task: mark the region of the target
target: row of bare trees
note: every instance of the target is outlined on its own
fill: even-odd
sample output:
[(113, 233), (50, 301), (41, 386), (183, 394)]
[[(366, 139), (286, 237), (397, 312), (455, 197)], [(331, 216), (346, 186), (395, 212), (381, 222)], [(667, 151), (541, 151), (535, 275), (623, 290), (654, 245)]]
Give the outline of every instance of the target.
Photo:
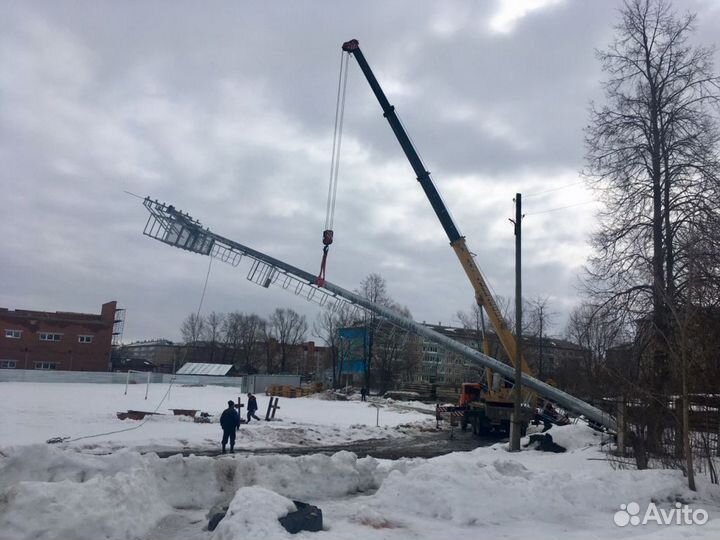
[[(317, 365), (300, 365), (300, 346), (306, 341), (309, 329), (306, 317), (290, 309), (277, 309), (266, 319), (254, 314), (235, 312), (225, 314), (213, 312), (205, 316), (191, 314), (182, 322), (181, 331), (183, 341), (191, 346), (201, 343), (209, 362), (234, 363), (239, 370), (249, 373), (261, 371), (269, 373), (290, 371), (308, 375), (314, 370), (330, 368), (333, 386), (338, 387), (356, 374), (366, 387), (383, 392), (415, 376), (422, 359), (422, 343), (420, 339), (401, 330), (375, 314), (355, 309), (349, 305), (343, 304), (336, 308), (323, 310), (314, 321), (312, 331), (328, 349)], [(386, 281), (378, 274), (370, 274), (361, 283), (357, 293), (377, 303), (410, 317), (410, 311), (396, 303), (388, 294)], [(359, 351), (358, 344), (343, 337), (341, 329), (361, 329), (364, 340)], [(350, 356), (363, 358), (363, 373), (350, 373), (348, 362)]]
[[(543, 348), (546, 339), (552, 329), (557, 314), (553, 309), (549, 297), (535, 297), (530, 299), (523, 298), (523, 307), (522, 336), (534, 338), (536, 348), (534, 361), (535, 375), (544, 381), (552, 369), (545, 369), (543, 357)], [(487, 328), (487, 321), (479, 305), (473, 303), (468, 311), (457, 311), (456, 316), (462, 327), (473, 332), (478, 338), (474, 345), (479, 351), (484, 352), (482, 339), (487, 331), (495, 334), (495, 329)], [(508, 329), (514, 329), (514, 304), (509, 298), (499, 295), (495, 299), (502, 316)], [(495, 339), (493, 343), (488, 343), (491, 349), (487, 351), (489, 355), (499, 359), (507, 359), (505, 352), (501, 350), (499, 342)]]
[[(364, 311), (355, 311), (349, 306), (342, 306), (338, 309), (323, 311), (316, 320), (314, 326), (314, 333), (319, 336), (328, 348), (332, 363), (332, 382), (335, 387), (341, 385), (348, 366), (343, 363), (347, 357), (360, 355), (364, 360), (364, 372), (360, 374), (366, 387), (382, 392), (394, 388), (402, 382), (411, 379), (420, 368), (422, 359), (422, 342), (418, 337), (401, 330), (376, 314)], [(379, 305), (389, 308), (407, 317), (411, 317), (409, 310), (395, 302), (388, 293), (386, 281), (380, 274), (372, 273), (363, 279), (356, 293)], [(358, 344), (343, 338), (340, 330), (348, 328), (359, 328), (363, 330), (362, 351), (357, 351)]]
[(306, 339), (308, 328), (306, 317), (290, 309), (278, 308), (266, 320), (258, 315), (238, 312), (222, 313), (212, 312), (206, 316), (191, 314), (182, 322), (181, 335), (185, 344), (196, 344), (200, 342), (210, 350), (209, 362), (218, 361), (236, 364), (243, 372), (254, 373), (263, 370), (268, 373), (288, 371), (290, 360), (298, 360), (292, 355)]

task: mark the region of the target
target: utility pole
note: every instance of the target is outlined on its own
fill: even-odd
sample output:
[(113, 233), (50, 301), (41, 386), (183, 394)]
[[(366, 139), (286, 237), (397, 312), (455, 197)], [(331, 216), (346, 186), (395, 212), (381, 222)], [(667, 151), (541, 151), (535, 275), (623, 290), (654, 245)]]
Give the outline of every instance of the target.
[(522, 418), (522, 387), (521, 383), (522, 371), (522, 354), (521, 350), (522, 338), (522, 299), (521, 276), (521, 227), (522, 215), (521, 194), (517, 193), (515, 197), (515, 218), (514, 222), (515, 246), (515, 302), (516, 346), (515, 367), (513, 424), (511, 427), (511, 432), (510, 451), (520, 451), (520, 446)]
[(538, 379), (543, 380), (543, 324), (544, 318), (543, 311), (544, 305), (540, 303), (539, 310), (539, 325), (540, 323), (539, 332), (539, 357), (538, 368), (539, 366), (538, 375)]

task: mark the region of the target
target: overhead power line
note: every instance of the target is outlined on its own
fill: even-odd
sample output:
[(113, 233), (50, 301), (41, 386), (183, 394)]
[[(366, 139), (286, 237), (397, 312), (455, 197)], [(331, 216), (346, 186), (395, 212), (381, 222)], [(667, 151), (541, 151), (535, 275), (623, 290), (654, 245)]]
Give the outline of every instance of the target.
[(524, 195), (524, 198), (528, 198), (537, 197), (550, 193), (556, 192), (565, 189), (584, 183), (583, 181), (577, 181), (572, 183), (553, 188), (543, 191), (535, 193), (532, 193), (528, 195)]
[(589, 200), (583, 202), (552, 208), (535, 212), (526, 213), (525, 215), (528, 216), (543, 214), (557, 211), (578, 206), (589, 204), (598, 202), (594, 200)]

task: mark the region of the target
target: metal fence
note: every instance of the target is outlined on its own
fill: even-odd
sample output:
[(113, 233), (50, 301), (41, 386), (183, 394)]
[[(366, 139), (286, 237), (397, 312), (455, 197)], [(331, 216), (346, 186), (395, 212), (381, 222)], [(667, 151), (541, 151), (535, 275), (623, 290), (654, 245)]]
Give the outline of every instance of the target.
[(300, 375), (285, 375), (263, 374), (244, 376), (243, 381), (241, 386), (242, 392), (264, 393), (266, 388), (273, 385), (286, 385), (296, 387), (301, 387), (301, 379)]
[[(617, 411), (618, 425), (618, 458), (631, 458), (636, 465), (659, 466), (682, 469), (686, 468), (682, 411), (683, 407), (682, 399), (677, 396), (668, 396), (664, 399), (656, 399), (651, 403), (638, 399), (627, 399), (607, 400), (605, 406)], [(693, 467), (697, 473), (707, 475), (713, 483), (718, 483), (718, 469), (720, 465), (720, 395), (689, 395), (688, 417), (690, 450), (693, 456)], [(657, 423), (661, 426), (658, 444), (651, 445), (648, 439), (648, 426), (653, 415), (657, 418)]]
[[(128, 378), (127, 372), (91, 372), (69, 371), (0, 369), (0, 382), (64, 383), (120, 384), (125, 384)], [(194, 375), (174, 375), (152, 372), (150, 376), (150, 383), (169, 383), (174, 378), (174, 384), (187, 384), (210, 385), (241, 388), (243, 383), (243, 377), (208, 376)], [(130, 373), (130, 381), (139, 384), (145, 384), (147, 380), (147, 373), (143, 372)]]
[[(174, 384), (207, 385), (239, 388), (242, 393), (250, 392), (263, 393), (268, 386), (275, 385), (287, 385), (300, 388), (301, 382), (301, 375), (283, 374), (261, 374), (238, 377), (198, 375), (175, 375), (150, 372), (150, 383), (163, 383), (168, 384), (174, 379)], [(63, 383), (120, 384), (125, 384), (128, 379), (128, 372), (94, 372), (39, 370), (0, 369), (0, 382)], [(147, 372), (131, 372), (129, 378), (130, 383), (145, 384), (148, 378)]]

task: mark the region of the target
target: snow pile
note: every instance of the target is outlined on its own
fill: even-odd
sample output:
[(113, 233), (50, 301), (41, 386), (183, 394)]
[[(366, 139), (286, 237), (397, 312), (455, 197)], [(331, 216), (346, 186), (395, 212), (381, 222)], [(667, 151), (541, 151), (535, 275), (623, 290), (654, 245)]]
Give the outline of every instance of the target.
[(623, 501), (659, 499), (670, 501), (679, 496), (692, 497), (687, 491), (681, 488), (683, 480), (681, 473), (672, 471), (646, 471), (602, 476), (577, 470), (566, 472), (529, 468), (520, 461), (502, 456), (491, 460), (482, 455), (473, 460), (465, 455), (455, 455), (445, 459), (439, 458), (425, 462), (406, 474), (395, 471), (389, 475), (368, 506), (383, 514), (392, 508), (392, 515), (412, 516), (420, 520), (441, 520), (460, 526), (470, 526), (482, 523), (510, 524), (528, 519), (550, 525), (562, 523), (581, 529), (591, 515), (607, 522)]
[(291, 536), (279, 523), (278, 518), (285, 516), (289, 513), (296, 510), (296, 506), (291, 500), (265, 488), (257, 487), (245, 487), (238, 490), (230, 504), (227, 513), (212, 535), (212, 540), (260, 539), (287, 538)]
[(68, 452), (47, 444), (7, 447), (0, 455), (0, 491), (21, 481), (56, 482), (66, 480), (81, 483), (98, 476), (113, 475), (119, 472), (145, 468), (149, 461), (136, 452), (123, 451), (107, 456), (97, 456), (80, 454), (73, 451)]
[[(397, 527), (421, 530), (425, 527), (432, 528), (438, 521), (461, 528), (478, 526), (491, 536), (520, 536), (519, 531), (526, 527), (528, 536), (538, 536), (531, 531), (536, 528), (543, 531), (542, 538), (552, 537), (573, 530), (580, 536), (588, 536), (599, 529), (606, 531), (602, 538), (611, 537), (615, 527), (611, 518), (621, 505), (631, 501), (664, 503), (669, 509), (675, 501), (702, 501), (702, 497), (686, 489), (682, 472), (668, 470), (614, 471), (603, 461), (598, 447), (601, 437), (586, 426), (554, 427), (549, 433), (569, 451), (559, 455), (542, 453), (529, 450), (517, 454), (507, 452), (507, 443), (466, 453), (456, 453), (428, 460), (418, 460), (408, 472), (392, 471), (374, 495), (350, 517), (351, 521), (367, 524), (371, 527)], [(720, 495), (714, 485), (713, 490), (716, 496)], [(599, 461), (588, 461), (589, 456)]]
[[(321, 507), (326, 535), (336, 540), (401, 540), (410, 537), (420, 540), (455, 537), (502, 537), (507, 539), (592, 538), (605, 539), (638, 535), (656, 540), (690, 536), (701, 538), (720, 538), (720, 489), (700, 480), (698, 493), (690, 492), (680, 470), (613, 470), (601, 450), (602, 436), (582, 424), (551, 428), (553, 439), (568, 449), (562, 454), (538, 452), (529, 448), (519, 453), (508, 453), (506, 443), (429, 459), (405, 459), (389, 462), (342, 452), (329, 456), (319, 454), (294, 457), (283, 455), (228, 455), (217, 458), (177, 455), (167, 459), (126, 450), (107, 455), (88, 455), (76, 449), (45, 445), (4, 448), (0, 452), (0, 539), (11, 540), (46, 538), (153, 540), (192, 538), (199, 540), (266, 540), (291, 537), (276, 520), (294, 509), (293, 498)], [(642, 526), (619, 529), (612, 519), (621, 506), (634, 501), (643, 509), (653, 502), (667, 511), (678, 502), (706, 510), (711, 519), (703, 526)], [(213, 533), (205, 529), (210, 509), (227, 505), (231, 510)]]
[(2, 527), (2, 537), (6, 539), (27, 538), (72, 538), (80, 540), (95, 540), (99, 538), (141, 538), (149, 532), (163, 516), (170, 512), (170, 507), (163, 501), (155, 483), (144, 466), (108, 476), (96, 476), (84, 482), (65, 479), (55, 482), (22, 481), (3, 491), (0, 497), (0, 512)]
[(189, 507), (203, 508), (218, 504), (226, 504), (238, 488), (250, 486), (261, 486), (291, 498), (304, 500), (309, 499), (317, 500), (342, 497), (375, 490), (391, 470), (405, 467), (404, 463), (383, 463), (371, 457), (358, 459), (356, 455), (348, 452), (340, 452), (330, 456), (319, 454), (296, 457), (282, 455), (225, 457), (218, 459), (194, 456), (184, 458), (179, 455), (166, 459), (148, 457), (160, 488), (171, 505), (178, 508)]
[(548, 433), (552, 436), (553, 442), (563, 447), (568, 451), (577, 450), (581, 450), (600, 445), (606, 436), (599, 432), (590, 428), (584, 424), (571, 424), (563, 426), (553, 426)]
[[(274, 495), (269, 508), (276, 508), (273, 501), (289, 498), (315, 501), (340, 498), (375, 491), (392, 469), (407, 470), (407, 462), (384, 463), (370, 457), (360, 459), (354, 454), (342, 451), (331, 456), (317, 454), (294, 458), (282, 455), (206, 457), (177, 455), (167, 459), (126, 451), (103, 456), (82, 454), (47, 445), (8, 448), (0, 461), (0, 539), (5, 540), (39, 538), (119, 538), (134, 539), (149, 538), (152, 530), (162, 519), (176, 511), (192, 509), (205, 510), (230, 503), (237, 511), (233, 527), (225, 529), (218, 538), (231, 538), (253, 512), (257, 513), (251, 525), (269, 534), (258, 538), (274, 538), (277, 528), (263, 529), (265, 510), (261, 508), (268, 492)], [(252, 508), (245, 508), (240, 492), (253, 501)], [(257, 490), (263, 500), (253, 499), (248, 489)]]

